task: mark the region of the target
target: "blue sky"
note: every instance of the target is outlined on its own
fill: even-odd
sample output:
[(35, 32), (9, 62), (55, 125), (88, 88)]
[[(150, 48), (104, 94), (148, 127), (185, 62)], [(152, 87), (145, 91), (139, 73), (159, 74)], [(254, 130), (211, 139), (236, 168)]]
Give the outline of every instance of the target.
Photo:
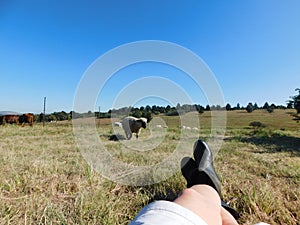
[[(290, 96), (296, 94), (295, 89), (300, 87), (300, 1), (296, 0), (283, 1), (273, 0), (214, 1), (210, 0), (172, 1), (145, 0), (75, 1), (64, 0), (60, 1), (31, 1), (1, 0), (0, 5), (0, 75), (1, 79), (0, 100), (0, 111), (32, 112), (37, 113), (41, 112), (43, 107), (43, 98), (47, 96), (47, 112), (72, 110), (75, 93), (81, 79), (85, 72), (96, 59), (113, 48), (131, 42), (145, 40), (161, 40), (175, 43), (189, 49), (203, 59), (214, 74), (222, 90), (226, 102), (234, 106), (238, 103), (245, 105), (249, 102), (257, 102), (260, 106), (266, 102), (285, 105)], [(190, 95), (193, 102), (200, 104), (207, 104), (204, 96), (183, 73), (169, 66), (148, 63), (132, 65), (115, 74), (100, 92), (99, 98), (95, 105), (95, 111), (100, 106), (103, 111), (108, 110), (118, 93), (131, 82), (144, 76), (162, 76), (176, 83)], [(136, 100), (135, 104), (163, 104), (168, 101), (156, 98), (148, 98), (140, 101)]]

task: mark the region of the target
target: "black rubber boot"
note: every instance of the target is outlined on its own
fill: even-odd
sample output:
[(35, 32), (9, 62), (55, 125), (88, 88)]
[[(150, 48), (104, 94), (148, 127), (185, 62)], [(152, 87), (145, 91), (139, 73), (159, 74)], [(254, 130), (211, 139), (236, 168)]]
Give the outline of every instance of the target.
[(187, 181), (187, 188), (197, 184), (205, 184), (210, 186), (214, 188), (218, 193), (221, 197), (221, 183), (217, 174), (215, 171), (213, 164), (213, 156), (211, 151), (205, 142), (199, 140), (194, 143), (194, 153), (193, 153), (195, 160), (191, 158), (187, 157), (183, 158), (181, 162), (181, 170), (183, 175)]
[[(199, 140), (195, 142), (193, 156), (194, 154), (194, 159), (187, 157), (183, 158), (181, 162), (181, 171), (183, 175), (187, 182), (187, 186), (188, 188), (194, 185), (201, 184), (205, 184), (210, 186), (214, 188), (218, 193), (221, 199), (221, 183), (219, 178), (214, 168), (213, 163), (213, 155), (207, 144), (203, 141)], [(239, 219), (239, 215), (235, 210), (229, 206), (222, 200), (221, 204), (235, 219)]]

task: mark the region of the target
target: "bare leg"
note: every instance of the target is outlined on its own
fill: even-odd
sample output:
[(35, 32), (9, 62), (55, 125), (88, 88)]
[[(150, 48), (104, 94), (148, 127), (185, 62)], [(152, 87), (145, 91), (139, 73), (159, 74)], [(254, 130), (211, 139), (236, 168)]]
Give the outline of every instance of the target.
[(221, 207), (221, 214), (222, 220), (222, 224), (227, 225), (225, 224), (230, 225), (235, 225), (239, 224), (237, 222), (231, 214), (225, 209), (223, 208), (225, 207)]
[[(181, 171), (187, 182), (187, 188), (202, 184), (207, 185), (214, 188), (220, 197), (221, 195), (221, 183), (213, 165), (213, 156), (211, 151), (208, 146), (204, 141), (199, 140), (194, 143), (194, 158), (186, 157), (182, 159), (181, 164), (182, 166)], [(232, 208), (225, 203), (226, 202), (221, 201), (221, 206), (227, 210), (235, 219), (239, 219), (239, 214)]]
[(182, 193), (174, 202), (190, 210), (199, 216), (209, 225), (216, 225), (220, 224), (227, 225), (236, 225), (238, 224), (234, 218), (225, 210), (221, 206), (221, 201), (219, 196), (215, 189), (207, 185), (195, 185), (190, 188), (184, 190)]

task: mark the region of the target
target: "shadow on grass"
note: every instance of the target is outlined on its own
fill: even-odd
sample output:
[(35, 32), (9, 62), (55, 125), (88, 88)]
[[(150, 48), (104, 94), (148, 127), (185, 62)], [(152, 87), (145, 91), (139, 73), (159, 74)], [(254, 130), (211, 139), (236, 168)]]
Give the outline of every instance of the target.
[(179, 195), (184, 188), (186, 186), (180, 181), (182, 180), (176, 180), (173, 184), (171, 180), (170, 183), (168, 180), (162, 183), (159, 183), (145, 186), (142, 188), (145, 193), (149, 196), (148, 203), (155, 201), (161, 200), (170, 201), (174, 201)]
[(260, 146), (264, 149), (257, 152), (255, 153), (266, 153), (285, 152), (290, 152), (292, 157), (293, 156), (300, 156), (300, 138), (296, 137), (279, 134), (272, 134), (268, 135), (268, 134), (264, 135), (260, 134), (257, 135), (256, 132), (253, 132), (253, 135), (246, 137), (237, 137), (227, 138), (230, 140), (237, 140), (241, 142), (254, 144), (255, 146)]
[(113, 141), (125, 140), (126, 139), (123, 135), (117, 134), (112, 134), (114, 135), (110, 135), (108, 138), (108, 140)]
[(292, 116), (293, 118), (294, 116), (293, 120), (297, 122), (298, 124), (300, 120), (300, 114), (291, 112), (288, 112), (288, 114)]
[(151, 199), (150, 198), (150, 202), (160, 200), (173, 201), (178, 197), (179, 193), (179, 191), (177, 191), (170, 189), (168, 189), (163, 192), (158, 192), (160, 191), (155, 192)]

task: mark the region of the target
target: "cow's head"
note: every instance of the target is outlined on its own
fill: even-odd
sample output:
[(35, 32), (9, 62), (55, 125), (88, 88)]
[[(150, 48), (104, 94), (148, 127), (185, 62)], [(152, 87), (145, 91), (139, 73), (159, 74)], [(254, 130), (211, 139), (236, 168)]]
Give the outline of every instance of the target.
[(143, 128), (145, 129), (146, 128), (146, 124), (148, 124), (142, 119), (140, 119), (137, 121), (141, 123)]

